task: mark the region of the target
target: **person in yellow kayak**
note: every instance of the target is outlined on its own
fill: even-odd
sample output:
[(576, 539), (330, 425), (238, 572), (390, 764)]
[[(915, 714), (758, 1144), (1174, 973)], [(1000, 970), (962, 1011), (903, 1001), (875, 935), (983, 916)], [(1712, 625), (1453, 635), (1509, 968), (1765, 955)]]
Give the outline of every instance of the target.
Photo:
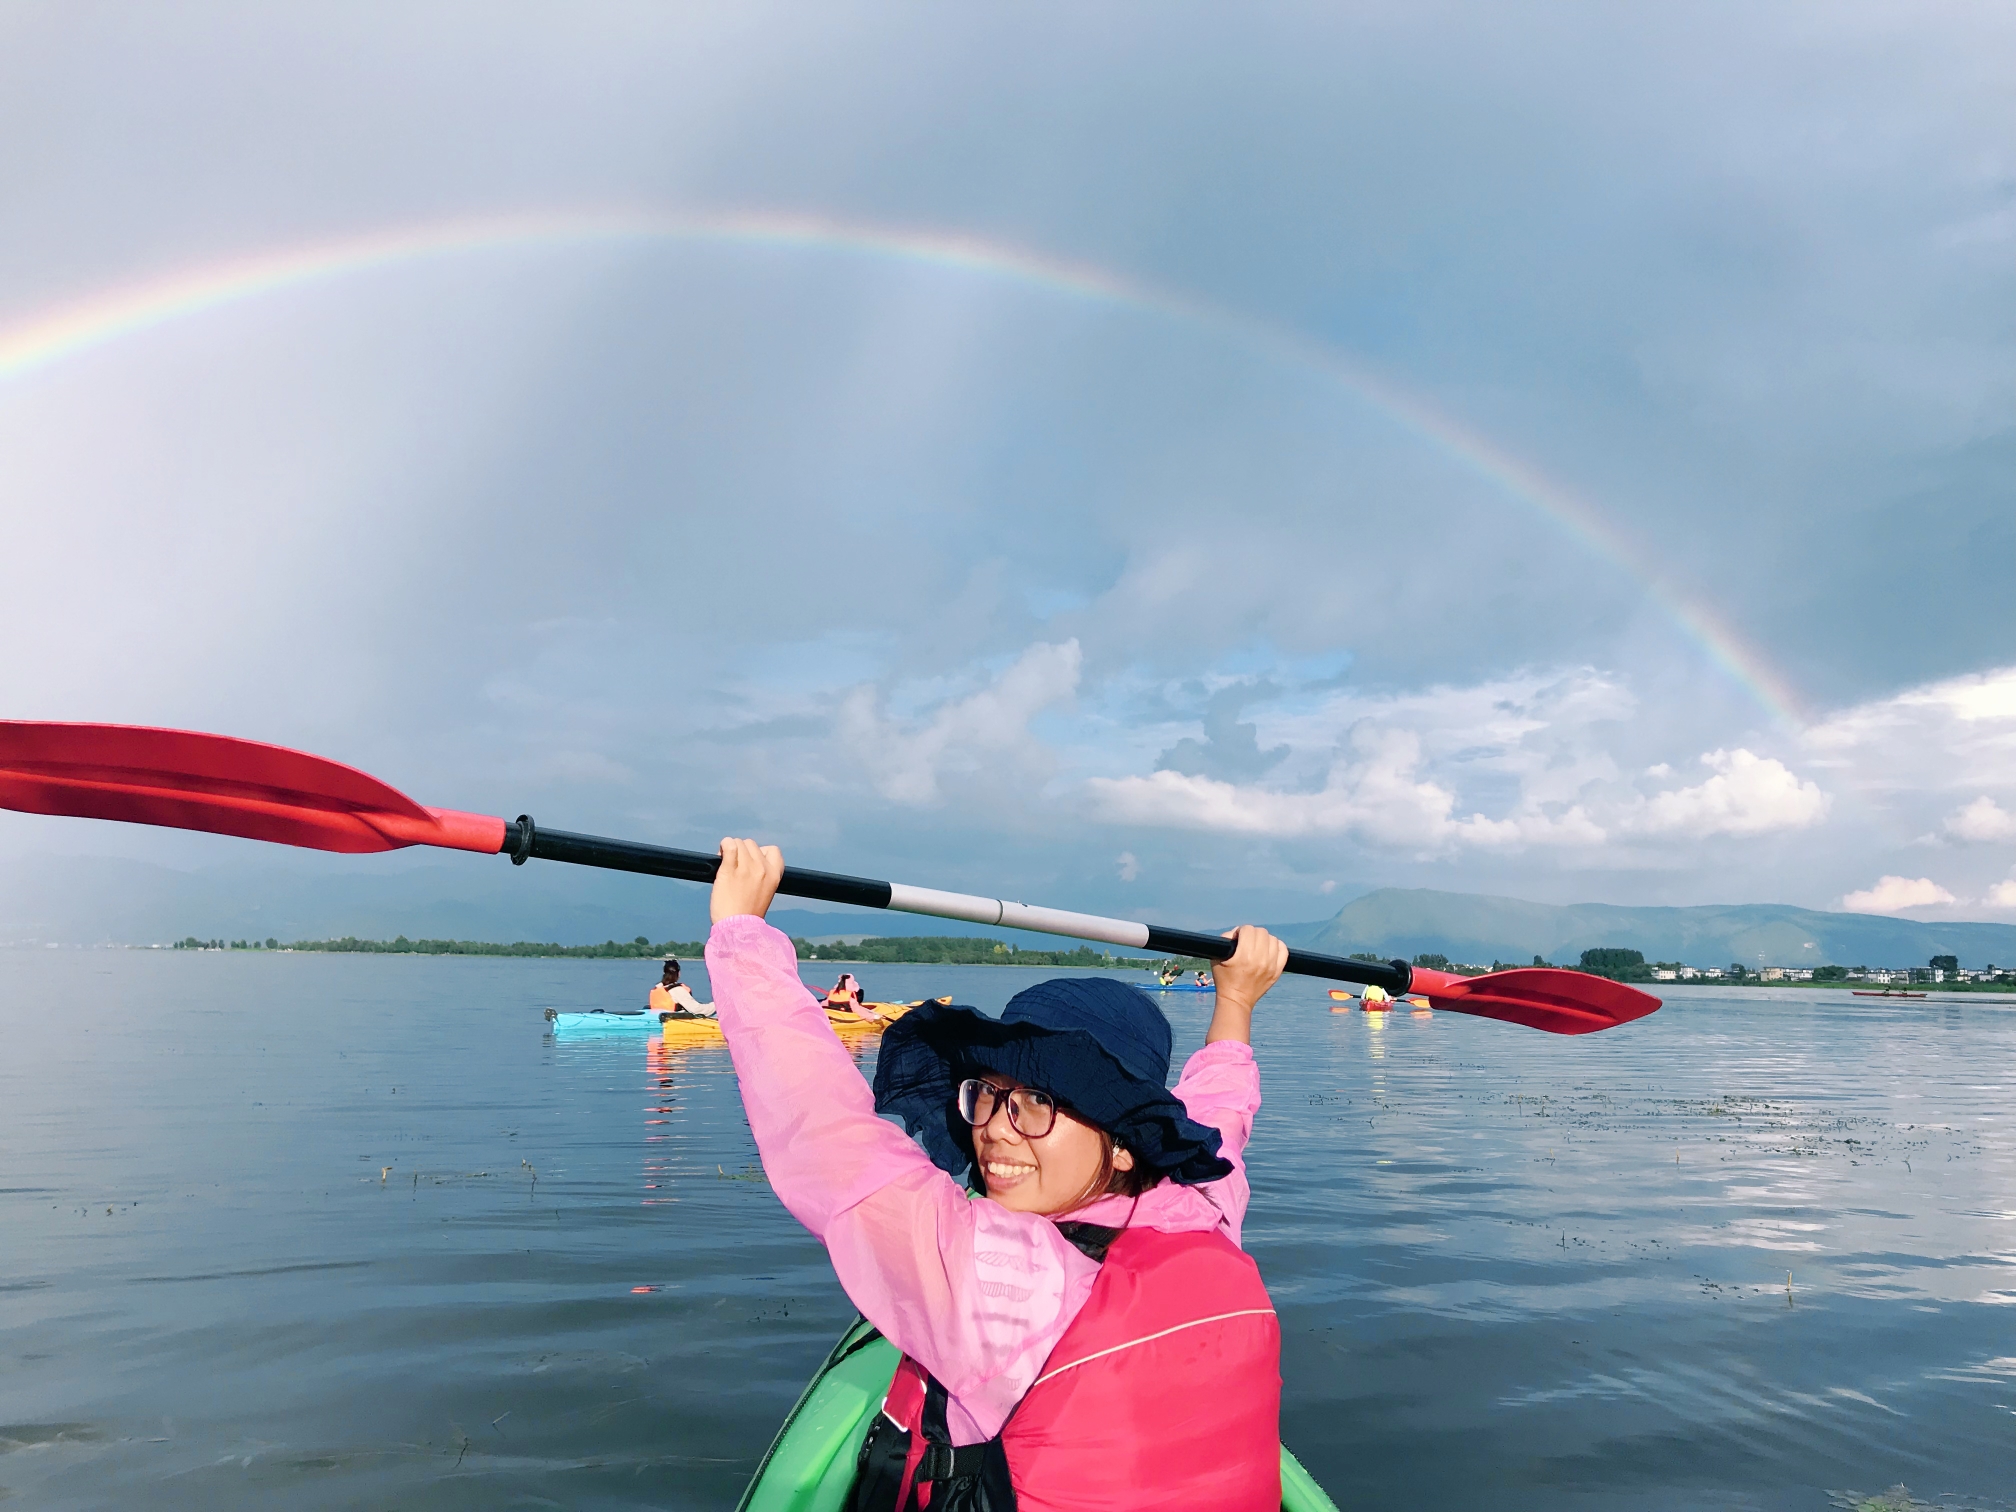
[(1107, 976), (1047, 979), (1017, 993), (999, 1018), (953, 1004), (923, 1003), (884, 1030), (872, 1092), (800, 977), (792, 941), (764, 921), (784, 869), (778, 849), (730, 838), (714, 882), (707, 962), (750, 1127), (773, 1191), (824, 1245), (847, 1296), (903, 1356), (858, 1459), (850, 1512), (1173, 1508), (1279, 1512), (1280, 1326), (1256, 1266), (1239, 1245), (1250, 1194), (1243, 1158), (1261, 1096), (1249, 1035), (1255, 1006), (1285, 969), (1287, 946), (1254, 925), (1234, 930), (1235, 954), (1215, 968), (1216, 1002), (1206, 1040), (1169, 1090), (1172, 1029), (1145, 992)]
[(684, 1017), (714, 1017), (716, 1012), (712, 1004), (698, 1002), (690, 988), (681, 982), (681, 969), (677, 958), (668, 956), (664, 959), (662, 981), (652, 988), (648, 997), (648, 1010)]
[(880, 1019), (882, 1015), (865, 1001), (865, 988), (851, 972), (843, 972), (825, 997), (825, 1005), (829, 1012), (846, 1012), (857, 1018), (872, 1020)]

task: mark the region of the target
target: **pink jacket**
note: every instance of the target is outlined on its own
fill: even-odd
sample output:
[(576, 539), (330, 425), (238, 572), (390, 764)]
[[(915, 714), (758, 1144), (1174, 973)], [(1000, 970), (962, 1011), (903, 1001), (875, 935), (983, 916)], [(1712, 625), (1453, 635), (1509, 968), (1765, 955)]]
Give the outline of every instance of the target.
[[(795, 951), (787, 937), (751, 915), (714, 925), (705, 953), (714, 999), (766, 1174), (785, 1207), (826, 1245), (842, 1286), (864, 1316), (944, 1384), (949, 1394), (948, 1424), (954, 1444), (978, 1443), (996, 1435), (1087, 1298), (1099, 1267), (1070, 1244), (1047, 1217), (1011, 1212), (986, 1198), (971, 1198), (895, 1124), (875, 1115), (871, 1091), (799, 976)], [(1204, 1186), (1157, 1185), (1138, 1200), (1104, 1197), (1070, 1216), (1097, 1224), (1145, 1226), (1173, 1233), (1222, 1229), (1236, 1244), (1250, 1196), (1242, 1156), (1260, 1100), (1257, 1070), (1248, 1044), (1219, 1040), (1190, 1057), (1175, 1091), (1195, 1120), (1220, 1129), (1231, 1175)]]

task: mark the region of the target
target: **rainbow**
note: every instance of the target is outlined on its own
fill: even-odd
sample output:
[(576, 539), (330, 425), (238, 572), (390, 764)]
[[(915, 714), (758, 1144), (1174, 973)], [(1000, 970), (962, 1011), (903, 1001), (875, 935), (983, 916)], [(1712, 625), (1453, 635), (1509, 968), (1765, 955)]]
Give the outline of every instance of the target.
[(971, 273), (1204, 329), (1338, 386), (1635, 578), (1680, 631), (1784, 729), (1802, 727), (1801, 703), (1785, 680), (1710, 609), (1655, 567), (1642, 550), (1590, 503), (1469, 427), (1330, 347), (1287, 329), (1092, 265), (955, 233), (884, 226), (811, 215), (764, 212), (693, 214), (632, 210), (583, 210), (451, 219), (231, 258), (97, 293), (0, 330), (0, 382), (19, 380), (56, 363), (135, 334), (243, 301), (326, 279), (419, 261), (500, 249), (641, 241), (760, 246), (865, 256)]

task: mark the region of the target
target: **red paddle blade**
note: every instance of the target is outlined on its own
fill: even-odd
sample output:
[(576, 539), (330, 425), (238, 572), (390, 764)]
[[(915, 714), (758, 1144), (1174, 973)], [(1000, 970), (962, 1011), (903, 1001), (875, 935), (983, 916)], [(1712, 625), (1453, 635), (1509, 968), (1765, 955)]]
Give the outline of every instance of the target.
[(1416, 967), (1412, 972), (1411, 990), (1425, 994), (1435, 1008), (1497, 1019), (1562, 1034), (1581, 1034), (1603, 1030), (1647, 1016), (1661, 1007), (1661, 1000), (1627, 985), (1580, 972), (1551, 968), (1522, 968), (1468, 977)]
[(101, 724), (0, 721), (0, 806), (26, 812), (114, 820), (209, 832), (341, 853), (367, 853), (421, 844), (496, 854), (502, 847), (506, 825), (498, 818), (423, 807), (372, 776), (338, 762), (259, 742), (196, 732)]

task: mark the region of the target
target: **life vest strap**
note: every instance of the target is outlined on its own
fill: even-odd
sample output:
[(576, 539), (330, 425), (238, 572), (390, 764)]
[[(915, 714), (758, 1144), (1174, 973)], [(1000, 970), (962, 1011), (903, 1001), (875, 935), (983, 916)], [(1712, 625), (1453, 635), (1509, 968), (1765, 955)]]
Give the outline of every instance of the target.
[(1093, 1261), (1103, 1264), (1107, 1251), (1118, 1236), (1126, 1231), (1125, 1226), (1104, 1226), (1076, 1220), (1066, 1220), (1054, 1224), (1060, 1233), (1075, 1247)]
[(987, 1457), (989, 1445), (982, 1443), (955, 1447), (945, 1442), (928, 1442), (924, 1448), (915, 1477), (917, 1481), (946, 1481), (980, 1474)]

